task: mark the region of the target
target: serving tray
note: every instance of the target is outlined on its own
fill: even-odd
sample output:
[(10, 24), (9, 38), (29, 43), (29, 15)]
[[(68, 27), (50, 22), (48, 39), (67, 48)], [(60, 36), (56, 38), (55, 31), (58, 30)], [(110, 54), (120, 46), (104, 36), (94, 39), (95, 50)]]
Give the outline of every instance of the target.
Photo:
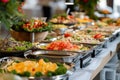
[[(80, 67), (78, 68), (82, 68), (86, 66), (87, 63), (88, 65), (91, 60), (92, 55), (96, 53), (95, 52), (98, 52), (96, 51), (94, 52), (94, 50), (99, 47), (98, 44), (87, 44), (83, 43), (85, 44), (82, 43), (83, 45), (89, 47), (89, 48), (90, 49), (86, 50), (81, 51), (83, 50), (75, 51), (67, 51), (53, 50), (48, 50), (42, 49), (38, 48), (40, 49), (37, 48), (31, 51), (29, 51), (25, 52), (25, 56), (28, 58), (47, 58), (53, 61), (64, 62), (74, 63), (76, 65)], [(40, 43), (37, 45), (45, 45), (48, 43)], [(79, 43), (75, 43), (73, 44), (80, 45), (80, 43)]]
[[(28, 80), (67, 80), (68, 78), (74, 71), (73, 66), (74, 68), (74, 64), (68, 63), (64, 63), (70, 67), (67, 71), (66, 74), (60, 75), (49, 77), (45, 76), (37, 77), (23, 77), (19, 76), (24, 80), (26, 78)], [(1, 69), (5, 69), (9, 64), (10, 66), (10, 62), (11, 63), (14, 61), (23, 61), (30, 60), (32, 59), (28, 59), (16, 57), (3, 57), (5, 58), (1, 58), (0, 61), (0, 67)]]

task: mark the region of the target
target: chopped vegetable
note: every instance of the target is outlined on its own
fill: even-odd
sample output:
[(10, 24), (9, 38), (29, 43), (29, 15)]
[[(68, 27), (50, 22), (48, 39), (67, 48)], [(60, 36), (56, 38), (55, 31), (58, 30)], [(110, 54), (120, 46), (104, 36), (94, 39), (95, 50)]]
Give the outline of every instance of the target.
[(55, 74), (58, 75), (64, 74), (68, 71), (67, 70), (65, 67), (61, 66), (60, 67), (56, 69)]
[(66, 33), (65, 32), (64, 37), (70, 37), (73, 36), (69, 33)]
[(102, 35), (101, 34), (98, 34), (94, 35), (95, 40), (96, 39), (98, 39), (102, 38)]
[(3, 73), (5, 71), (2, 69), (0, 69), (0, 73)]
[(35, 75), (35, 77), (39, 77), (43, 75), (41, 72), (36, 72)]
[(50, 62), (49, 59), (45, 58), (44, 59), (45, 62)]
[(13, 74), (17, 74), (16, 70), (12, 70), (11, 73)]
[(61, 14), (59, 15), (58, 15), (54, 17), (50, 20), (50, 22), (55, 23), (61, 23), (66, 24), (77, 23), (77, 21), (75, 17), (71, 15)]
[(2, 40), (1, 39), (0, 47), (0, 51), (10, 52), (14, 51), (12, 52), (18, 51), (22, 51), (30, 49), (32, 47), (32, 43), (24, 41), (23, 42), (17, 41), (12, 38), (8, 38), (10, 39)]
[(38, 60), (40, 61), (25, 61), (17, 63), (16, 61), (12, 63), (12, 64), (8, 66), (6, 70), (11, 73), (16, 74), (22, 76), (30, 77), (31, 76), (39, 77), (42, 76), (49, 76), (50, 77), (51, 76), (65, 74), (67, 70), (67, 69), (63, 64), (57, 63), (53, 63), (49, 61), (50, 62), (46, 62), (42, 59)]
[(22, 73), (22, 76), (30, 77), (31, 73), (30, 75), (30, 72), (26, 71)]
[(79, 46), (76, 45), (71, 43), (68, 41), (53, 41), (55, 42), (51, 42), (51, 43), (47, 45), (46, 49), (51, 50), (79, 50)]
[(51, 31), (52, 30), (51, 23), (47, 23), (39, 19), (35, 18), (29, 20), (25, 20), (21, 19), (16, 21), (16, 25), (15, 23), (12, 27), (13, 30), (18, 31), (32, 32), (38, 32)]
[(50, 71), (48, 71), (47, 76), (50, 77), (54, 75), (54, 72)]
[(90, 33), (91, 31), (92, 30), (87, 30), (87, 33)]
[(51, 31), (52, 26), (51, 28), (50, 23), (48, 25), (47, 23), (42, 21), (38, 19), (32, 19), (32, 20), (24, 24), (23, 25), (22, 27), (25, 31), (30, 32), (40, 32), (47, 31)]

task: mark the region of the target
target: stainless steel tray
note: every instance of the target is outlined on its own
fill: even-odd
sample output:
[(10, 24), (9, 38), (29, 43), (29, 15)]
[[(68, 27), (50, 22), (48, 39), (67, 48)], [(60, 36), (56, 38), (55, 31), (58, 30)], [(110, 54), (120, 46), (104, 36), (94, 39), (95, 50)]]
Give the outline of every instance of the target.
[[(83, 43), (79, 43), (75, 42), (72, 44), (79, 45), (77, 46), (82, 45), (84, 45), (82, 46), (89, 48), (86, 50), (77, 50), (73, 51), (69, 50), (49, 50), (41, 48), (41, 46), (45, 46), (49, 44), (49, 42), (47, 42), (41, 43), (43, 42), (37, 44), (36, 43), (35, 48), (41, 50), (48, 51), (50, 51), (46, 53), (49, 54), (63, 55), (69, 55), (78, 53), (83, 55), (85, 53), (96, 47), (96, 45), (99, 45), (97, 44), (93, 44)], [(49, 52), (52, 51), (52, 53)], [(59, 53), (60, 53), (61, 54), (59, 54)]]
[(90, 30), (78, 30), (77, 32), (80, 34), (91, 35), (100, 34), (106, 37), (108, 37), (113, 33), (109, 31), (108, 32), (102, 31)]
[[(72, 39), (72, 37), (66, 38), (64, 37), (64, 35), (61, 35), (62, 36), (54, 37), (54, 38), (50, 38), (51, 39), (44, 40), (40, 42), (46, 42), (47, 43), (48, 42), (56, 41), (56, 40), (63, 40), (64, 41), (64, 40), (70, 40), (70, 42), (72, 42), (72, 43), (100, 44), (103, 43), (105, 41), (105, 39), (109, 37), (109, 35), (106, 35), (105, 38), (102, 38), (102, 39), (97, 39), (97, 40), (96, 39), (90, 38), (90, 40), (86, 42), (84, 39), (84, 38), (86, 38), (87, 36), (89, 36), (89, 37), (91, 36), (92, 37), (93, 35), (81, 35), (84, 36), (84, 38), (82, 37), (80, 39), (83, 39), (79, 41), (79, 40), (75, 39), (74, 38)], [(78, 36), (79, 37), (79, 36)], [(86, 36), (86, 37), (85, 36)], [(70, 39), (69, 39), (70, 38)]]
[[(36, 59), (43, 58), (47, 58), (52, 61), (54, 62), (58, 61), (56, 62), (64, 62), (73, 63), (76, 58), (79, 60), (79, 59), (82, 55), (83, 54), (72, 53), (74, 52), (60, 51), (54, 51), (40, 50), (34, 50), (36, 51), (32, 50), (34, 51), (30, 50), (26, 52), (25, 51), (24, 56), (27, 58), (31, 58)], [(63, 54), (60, 54), (61, 53)], [(70, 54), (70, 55), (69, 56), (69, 54)]]
[[(21, 76), (22, 80), (26, 79), (29, 80), (67, 80), (68, 78), (74, 71), (73, 66), (74, 68), (74, 64), (68, 63), (64, 63), (67, 64), (70, 68), (67, 70), (66, 74), (60, 75), (49, 77), (45, 76), (37, 77), (22, 77)], [(0, 61), (0, 68), (4, 69), (6, 66), (11, 65), (9, 64), (13, 62), (11, 61), (20, 61), (31, 60), (29, 59), (22, 58), (16, 57), (3, 57), (5, 58), (1, 58)]]
[(34, 51), (28, 50), (30, 51), (25, 52), (25, 57), (28, 58), (38, 59), (41, 58), (47, 58), (52, 61), (54, 62), (58, 61), (56, 62), (61, 62), (74, 63), (75, 66), (74, 67), (75, 70), (81, 68), (85, 67), (90, 63), (91, 59), (91, 54), (93, 53), (87, 53), (83, 55), (82, 54), (78, 54), (68, 55), (64, 56), (66, 55), (62, 56), (63, 55), (59, 56), (61, 55), (45, 55), (41, 53), (50, 52), (48, 51), (41, 50), (39, 51), (35, 51), (35, 54)]
[[(79, 68), (82, 68), (83, 67), (91, 61), (91, 55), (96, 53), (92, 53), (97, 51), (93, 51), (100, 46), (97, 45), (99, 44), (85, 44), (85, 43), (82, 45), (87, 46), (91, 49), (83, 51), (64, 51), (50, 50), (38, 49), (31, 51), (29, 51), (25, 52), (25, 56), (28, 58), (47, 58), (53, 61), (64, 62), (68, 62), (73, 63), (78, 66), (77, 67), (79, 66)], [(80, 45), (82, 43), (75, 43), (76, 45)], [(44, 44), (42, 42), (42, 45), (46, 44), (48, 43), (44, 43)]]
[[(79, 54), (79, 56), (83, 56), (89, 53), (91, 53), (89, 54), (93, 53), (93, 49), (94, 51), (95, 49), (100, 47), (101, 44), (94, 44), (80, 43), (75, 43), (73, 44), (79, 45), (83, 44), (82, 45), (89, 48), (88, 50), (84, 50), (72, 51), (65, 51), (51, 50), (42, 49), (38, 48), (40, 49), (36, 51), (35, 50), (33, 54), (35, 55), (39, 55), (40, 56), (41, 55), (45, 57), (46, 56), (51, 57), (52, 56), (56, 56), (52, 58), (63, 58), (67, 56), (67, 57), (70, 56), (68, 57), (75, 56), (77, 53), (77, 57)], [(43, 45), (47, 45), (49, 43), (39, 43), (39, 45), (38, 43), (36, 47), (39, 46)], [(42, 52), (41, 53), (41, 51), (42, 51)], [(56, 57), (57, 56), (59, 57)]]

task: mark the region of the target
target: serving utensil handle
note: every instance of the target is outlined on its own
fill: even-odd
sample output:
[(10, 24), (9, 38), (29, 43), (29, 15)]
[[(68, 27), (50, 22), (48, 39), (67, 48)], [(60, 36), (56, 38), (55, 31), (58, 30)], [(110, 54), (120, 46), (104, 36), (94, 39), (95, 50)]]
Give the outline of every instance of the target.
[(32, 55), (32, 50), (29, 50), (25, 52), (24, 55), (25, 58), (28, 58), (29, 55)]

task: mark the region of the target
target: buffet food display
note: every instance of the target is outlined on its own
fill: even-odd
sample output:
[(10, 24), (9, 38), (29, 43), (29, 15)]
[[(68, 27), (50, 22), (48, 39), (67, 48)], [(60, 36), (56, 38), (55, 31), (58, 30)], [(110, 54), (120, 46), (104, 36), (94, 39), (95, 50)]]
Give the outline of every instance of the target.
[(50, 31), (51, 29), (51, 28), (50, 24), (38, 18), (33, 18), (29, 20), (25, 19), (19, 19), (15, 22), (17, 23), (13, 25), (12, 28), (12, 29), (16, 31), (27, 32), (39, 32)]
[(45, 79), (51, 79), (49, 78), (56, 77), (54, 78), (61, 77), (59, 78), (63, 79), (67, 76), (68, 76), (70, 70), (72, 73), (72, 67), (75, 65), (68, 63), (58, 63), (57, 61), (57, 63), (49, 61), (48, 59), (43, 59), (35, 60), (27, 59), (16, 57), (6, 57), (1, 59), (0, 60), (0, 67), (1, 73), (10, 73), (18, 75), (24, 77), (29, 77), (27, 78), (31, 79), (35, 78), (34, 79), (36, 78), (43, 79), (47, 80)]
[(98, 44), (100, 43), (100, 39), (102, 39), (102, 37), (105, 37), (100, 34), (98, 35), (99, 34), (92, 36), (94, 35), (80, 35), (76, 33), (75, 35), (74, 33), (74, 35), (70, 37), (66, 37), (62, 36), (58, 37), (58, 40), (66, 40), (64, 41), (68, 40), (72, 42), (85, 43)]
[(32, 43), (24, 41), (23, 42), (17, 41), (12, 38), (7, 38), (9, 39), (4, 39), (6, 40), (2, 39), (0, 41), (0, 52), (7, 52), (5, 53), (10, 52), (11, 52), (12, 55), (12, 52), (24, 51), (29, 49), (32, 48)]
[[(32, 77), (44, 80), (62, 80), (60, 79), (66, 80), (69, 75), (69, 71), (73, 72), (79, 68), (82, 68), (90, 64), (92, 58), (95, 57), (104, 49), (108, 42), (110, 43), (116, 39), (120, 36), (119, 25), (120, 21), (119, 19), (115, 21), (111, 20), (115, 22), (112, 25), (110, 19), (106, 19), (96, 22), (93, 20), (87, 18), (83, 19), (76, 18), (70, 15), (66, 15), (62, 14), (63, 15), (58, 15), (53, 18), (50, 20), (50, 24), (38, 19), (33, 19), (29, 21), (26, 21), (22, 20), (20, 25), (17, 24), (12, 27), (13, 30), (21, 31), (22, 29), (25, 32), (33, 33), (34, 32), (40, 32), (52, 30), (52, 32), (49, 32), (47, 37), (44, 40), (33, 43), (24, 41), (17, 41), (12, 38), (8, 39), (0, 39), (0, 57), (6, 57), (1, 59), (0, 60), (0, 72), (9, 73), (10, 73), (21, 76), (21, 77), (25, 77), (29, 78)], [(17, 58), (20, 57), (19, 52), (23, 54), (21, 56), (25, 58)], [(10, 57), (12, 56), (18, 56), (16, 57)], [(16, 54), (17, 55), (12, 55), (12, 54)], [(9, 54), (8, 58), (7, 54)], [(73, 65), (75, 66), (71, 66), (71, 64)], [(16, 27), (19, 26), (21, 27)]]
[(81, 51), (79, 50), (83, 51), (81, 50), (87, 50), (90, 48), (86, 46), (85, 46), (82, 44), (79, 45), (73, 44), (69, 41), (65, 41), (59, 40), (58, 41), (54, 41), (50, 43), (46, 44), (42, 44), (38, 45), (37, 44), (38, 48), (48, 50), (58, 50), (71, 51)]
[(77, 21), (75, 17), (71, 15), (62, 14), (58, 15), (54, 16), (55, 17), (51, 19), (50, 22), (58, 24), (67, 24), (65, 25), (69, 24), (67, 25), (72, 24), (78, 23), (77, 22)]

